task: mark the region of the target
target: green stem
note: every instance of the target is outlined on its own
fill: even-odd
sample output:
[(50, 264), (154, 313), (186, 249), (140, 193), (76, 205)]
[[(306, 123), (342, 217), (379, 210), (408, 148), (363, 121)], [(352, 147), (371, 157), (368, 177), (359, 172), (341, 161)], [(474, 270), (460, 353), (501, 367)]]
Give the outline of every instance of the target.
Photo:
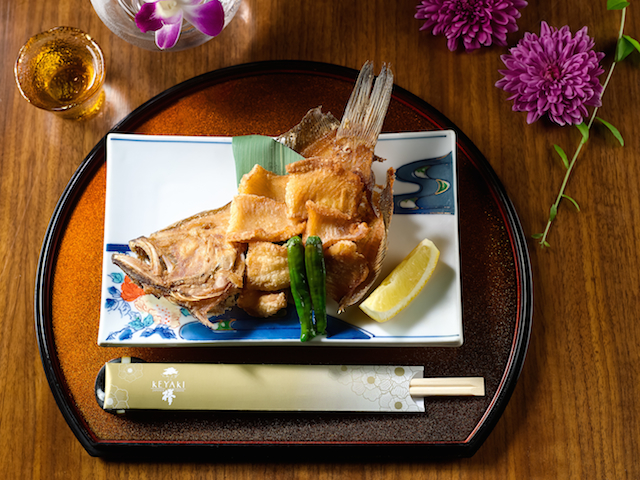
[[(570, 176), (582, 147), (586, 144), (587, 139), (583, 136), (573, 156), (562, 182), (561, 187), (552, 208), (555, 207), (557, 214), (557, 210), (562, 199)], [(539, 245), (543, 248), (549, 245), (547, 241), (550, 229), (555, 217), (550, 215), (543, 233), (539, 240)], [(614, 60), (611, 65), (607, 76), (603, 85), (603, 89), (601, 95), (601, 99), (602, 99), (612, 76), (615, 67), (617, 63), (614, 56)], [(620, 41), (623, 35), (626, 15), (626, 8), (622, 9), (621, 22), (618, 37), (618, 42)], [(587, 130), (590, 131), (597, 114), (599, 108), (595, 107), (587, 125)]]
[[(563, 180), (561, 187), (556, 200), (553, 205), (557, 209), (563, 197), (565, 189), (568, 183), (569, 178), (572, 171), (576, 162), (578, 156), (582, 148), (586, 141), (583, 137), (576, 150), (573, 156)], [(548, 246), (547, 239), (551, 225), (555, 218), (553, 218), (550, 216), (547, 222), (543, 235), (540, 239), (539, 243), (541, 247)], [(591, 124), (590, 122), (589, 128)]]

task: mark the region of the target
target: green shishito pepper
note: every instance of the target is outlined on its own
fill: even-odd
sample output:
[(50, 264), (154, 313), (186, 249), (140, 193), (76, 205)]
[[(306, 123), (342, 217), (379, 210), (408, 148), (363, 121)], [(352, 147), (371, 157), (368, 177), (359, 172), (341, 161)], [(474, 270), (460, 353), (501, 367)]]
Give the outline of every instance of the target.
[(305, 266), (315, 320), (316, 328), (318, 334), (326, 334), (327, 319), (326, 312), (326, 270), (324, 260), (322, 241), (318, 236), (308, 236), (305, 247)]
[(301, 237), (297, 236), (289, 239), (286, 244), (289, 268), (290, 282), (291, 291), (299, 318), (301, 327), (301, 333), (300, 340), (303, 342), (311, 340), (316, 334), (313, 318), (312, 302), (309, 287), (307, 280), (304, 258), (304, 248)]

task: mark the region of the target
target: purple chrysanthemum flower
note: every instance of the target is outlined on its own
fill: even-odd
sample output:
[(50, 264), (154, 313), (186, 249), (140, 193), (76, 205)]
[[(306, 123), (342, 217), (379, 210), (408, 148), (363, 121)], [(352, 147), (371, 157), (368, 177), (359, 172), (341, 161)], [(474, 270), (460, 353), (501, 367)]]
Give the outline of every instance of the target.
[(417, 12), (414, 18), (427, 20), (419, 30), (425, 30), (433, 27), (432, 31), (434, 35), (444, 34), (448, 40), (447, 45), (450, 51), (456, 50), (458, 43), (458, 39), (461, 39), (466, 50), (473, 50), (483, 46), (490, 46), (492, 42), (505, 47), (507, 34), (518, 30), (516, 21), (520, 16), (519, 10), (527, 6), (527, 1), (523, 0), (422, 0), (420, 5), (416, 6)]
[(573, 37), (568, 26), (559, 29), (549, 26), (546, 22), (542, 22), (540, 36), (530, 33), (525, 33), (524, 38), (501, 59), (508, 69), (498, 71), (505, 76), (494, 85), (513, 95), (507, 99), (514, 101), (513, 110), (528, 112), (527, 123), (533, 123), (546, 113), (553, 122), (562, 125), (580, 124), (588, 114), (586, 106), (600, 107), (603, 88), (597, 77), (604, 72), (599, 62), (605, 57), (604, 53), (594, 51), (595, 42), (587, 33), (587, 27), (582, 28)]
[(224, 27), (224, 9), (219, 0), (146, 0), (135, 17), (135, 23), (142, 32), (154, 31), (156, 44), (162, 50), (172, 48), (177, 43), (181, 31), (183, 18), (192, 24), (197, 29), (208, 36), (217, 36)]

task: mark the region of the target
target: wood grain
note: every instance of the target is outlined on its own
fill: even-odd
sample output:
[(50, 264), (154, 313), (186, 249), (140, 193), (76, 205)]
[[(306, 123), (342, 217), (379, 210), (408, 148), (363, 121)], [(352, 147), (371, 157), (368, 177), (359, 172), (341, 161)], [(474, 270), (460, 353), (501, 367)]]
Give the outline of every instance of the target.
[[(492, 434), (472, 459), (437, 463), (376, 463), (375, 458), (337, 464), (326, 458), (311, 462), (254, 464), (247, 462), (208, 464), (205, 458), (195, 463), (169, 459), (162, 463), (108, 462), (88, 456), (67, 426), (56, 405), (43, 372), (34, 331), (33, 287), (41, 243), (54, 207), (71, 175), (100, 138), (125, 115), (159, 92), (196, 75), (231, 65), (274, 59), (300, 59), (327, 62), (358, 69), (366, 59), (393, 64), (397, 84), (434, 105), (464, 131), (488, 159), (505, 186), (528, 234), (541, 231), (564, 172), (552, 149), (555, 142), (569, 152), (578, 145), (578, 130), (557, 127), (541, 121), (527, 126), (524, 114), (513, 113), (506, 94), (494, 87), (506, 48), (492, 47), (469, 53), (447, 51), (445, 38), (418, 31), (421, 23), (413, 17), (416, 1), (342, 1), (246, 0), (231, 25), (216, 39), (190, 51), (157, 53), (134, 48), (111, 33), (100, 21), (87, 0), (61, 0), (57, 2), (7, 1), (0, 4), (0, 310), (0, 463), (6, 478), (186, 478), (371, 479), (607, 479), (640, 478), (640, 357), (640, 324), (638, 320), (640, 221), (640, 124), (637, 107), (640, 96), (640, 56), (637, 52), (617, 68), (604, 98), (601, 116), (620, 128), (627, 144), (622, 147), (601, 127), (595, 129), (566, 191), (581, 204), (581, 212), (563, 203), (549, 240), (553, 248), (542, 251), (530, 243), (535, 289), (534, 327), (526, 363), (512, 399)], [(89, 32), (104, 49), (107, 72), (107, 105), (95, 119), (79, 123), (62, 120), (32, 107), (21, 98), (13, 80), (13, 62), (21, 45), (33, 34), (57, 25), (75, 26)], [(507, 38), (512, 46), (528, 31), (537, 33), (542, 19), (555, 26), (569, 25), (574, 32), (586, 24), (598, 47), (611, 57), (619, 24), (619, 13), (606, 11), (606, 2), (540, 0), (529, 4), (519, 21), (520, 30)], [(640, 36), (639, 15), (633, 4), (628, 10), (626, 34)]]

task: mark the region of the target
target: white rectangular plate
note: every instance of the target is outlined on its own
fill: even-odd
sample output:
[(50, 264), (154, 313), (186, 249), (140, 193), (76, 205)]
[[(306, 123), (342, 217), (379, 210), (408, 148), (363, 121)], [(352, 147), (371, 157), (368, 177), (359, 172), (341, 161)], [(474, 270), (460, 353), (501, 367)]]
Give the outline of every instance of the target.
[[(111, 260), (112, 253), (127, 251), (129, 240), (155, 232), (175, 222), (200, 212), (221, 207), (231, 201), (237, 191), (235, 169), (230, 137), (192, 137), (109, 134), (106, 143), (107, 174), (101, 311), (98, 344), (104, 346), (271, 345), (300, 345), (298, 321), (294, 306), (290, 305), (284, 314), (268, 319), (253, 318), (235, 308), (213, 319), (216, 329), (206, 328), (186, 311), (167, 300), (141, 294)], [(439, 262), (427, 286), (409, 306), (390, 321), (383, 323), (374, 322), (355, 305), (339, 316), (329, 305), (328, 336), (316, 338), (303, 345), (403, 346), (460, 346), (463, 342), (456, 164), (456, 140), (454, 131), (443, 131), (390, 134), (381, 134), (375, 153), (387, 161), (373, 164), (378, 183), (384, 183), (385, 173), (390, 166), (396, 168), (396, 181), (394, 185), (394, 212), (389, 233), (389, 249), (378, 283), (424, 238), (432, 239), (441, 252)]]

